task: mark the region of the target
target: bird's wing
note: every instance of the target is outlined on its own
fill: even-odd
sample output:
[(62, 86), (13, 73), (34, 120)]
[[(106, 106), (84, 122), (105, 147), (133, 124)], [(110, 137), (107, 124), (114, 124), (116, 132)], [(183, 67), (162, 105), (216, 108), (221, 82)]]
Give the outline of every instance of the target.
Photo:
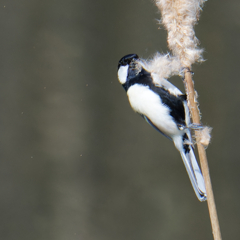
[(172, 94), (167, 90), (161, 87), (153, 86), (150, 87), (153, 88), (154, 88), (155, 94), (156, 92), (159, 96), (163, 104), (167, 106), (170, 110), (170, 114), (173, 118), (175, 122), (179, 125), (184, 126), (186, 126), (185, 112), (185, 108), (184, 103), (186, 95), (174, 95)]

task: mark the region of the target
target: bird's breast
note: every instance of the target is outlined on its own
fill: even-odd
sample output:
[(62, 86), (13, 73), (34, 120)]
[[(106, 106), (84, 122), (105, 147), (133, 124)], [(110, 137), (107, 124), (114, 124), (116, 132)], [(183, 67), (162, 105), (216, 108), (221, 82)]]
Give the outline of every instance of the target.
[(150, 90), (148, 86), (146, 86), (138, 84), (135, 84), (129, 88), (127, 92), (130, 104), (134, 111), (146, 116), (158, 129), (167, 135), (171, 137), (172, 136), (179, 133), (180, 134), (179, 130), (171, 115), (170, 114), (170, 110), (167, 106), (163, 104), (159, 95)]

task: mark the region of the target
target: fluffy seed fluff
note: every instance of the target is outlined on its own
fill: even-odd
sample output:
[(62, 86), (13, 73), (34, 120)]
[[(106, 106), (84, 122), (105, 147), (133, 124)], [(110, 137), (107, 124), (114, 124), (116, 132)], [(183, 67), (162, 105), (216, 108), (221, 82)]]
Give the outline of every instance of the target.
[(165, 54), (165, 55), (158, 53), (156, 53), (154, 57), (152, 59), (146, 60), (141, 60), (140, 64), (151, 73), (155, 73), (158, 75), (159, 79), (168, 78), (174, 75), (178, 75), (181, 69), (181, 63), (177, 57), (174, 57), (169, 54)]
[(211, 139), (211, 134), (212, 128), (210, 127), (205, 126), (200, 132), (200, 142), (206, 149), (209, 144)]
[(141, 62), (148, 71), (157, 73), (160, 79), (163, 78), (168, 78), (174, 75), (182, 75), (182, 69), (187, 68), (185, 67), (191, 68), (192, 63), (203, 61), (202, 54), (203, 50), (198, 47), (198, 40), (195, 35), (194, 26), (197, 23), (201, 9), (201, 8), (206, 0), (154, 0), (157, 6), (161, 12), (162, 17), (161, 22), (167, 30), (168, 34), (168, 44), (169, 48), (172, 52), (173, 56), (169, 54), (164, 55), (157, 53), (152, 59)]
[(162, 17), (161, 21), (167, 30), (168, 34), (168, 45), (174, 56), (178, 57), (180, 59), (182, 67), (190, 67), (194, 62), (199, 61), (197, 62), (203, 61), (202, 54), (203, 50), (198, 48), (197, 46), (199, 42), (195, 35), (194, 29), (194, 25), (197, 23), (201, 9), (201, 8), (206, 0), (155, 0), (157, 6), (161, 12)]

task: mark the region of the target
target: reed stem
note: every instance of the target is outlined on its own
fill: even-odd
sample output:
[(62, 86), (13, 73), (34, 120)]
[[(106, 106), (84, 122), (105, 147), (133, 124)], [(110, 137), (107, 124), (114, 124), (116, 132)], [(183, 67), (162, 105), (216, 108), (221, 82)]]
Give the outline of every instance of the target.
[[(204, 146), (200, 143), (200, 138), (198, 129), (194, 131), (196, 136), (198, 153), (201, 167), (203, 176), (204, 178), (207, 195), (207, 201), (210, 218), (212, 229), (213, 236), (214, 240), (222, 240), (219, 223), (217, 213), (212, 186), (210, 177), (209, 170), (206, 153)], [(188, 101), (189, 107), (191, 114), (193, 123), (200, 124), (200, 116), (198, 108), (198, 103), (196, 98), (195, 97), (195, 92), (194, 85), (192, 79), (192, 75), (188, 68), (185, 71), (185, 76), (184, 83), (186, 92), (188, 97)]]

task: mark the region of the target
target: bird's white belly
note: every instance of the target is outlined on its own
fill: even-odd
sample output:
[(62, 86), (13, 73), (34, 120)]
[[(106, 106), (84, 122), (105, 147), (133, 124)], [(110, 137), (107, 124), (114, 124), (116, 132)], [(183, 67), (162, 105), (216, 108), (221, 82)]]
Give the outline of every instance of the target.
[(171, 137), (171, 136), (181, 134), (179, 129), (178, 128), (171, 115), (170, 116), (170, 111), (168, 107), (166, 105), (162, 104), (162, 102), (159, 96), (152, 91), (150, 90), (148, 86), (144, 86), (139, 84), (135, 84), (128, 89), (127, 93), (129, 100), (130, 103), (134, 111), (135, 111), (148, 117), (151, 122), (161, 131), (167, 135)]

